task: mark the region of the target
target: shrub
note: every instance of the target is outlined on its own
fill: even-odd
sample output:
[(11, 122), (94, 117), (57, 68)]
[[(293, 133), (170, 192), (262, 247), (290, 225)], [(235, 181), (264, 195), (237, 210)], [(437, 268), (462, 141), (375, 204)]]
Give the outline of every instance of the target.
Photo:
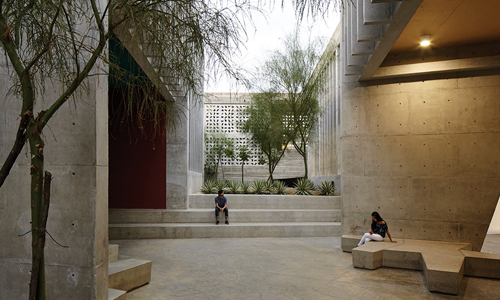
[(296, 195), (312, 195), (312, 193), (314, 189), (314, 183), (310, 180), (306, 178), (301, 178), (296, 182), (295, 187), (296, 191), (295, 192)]
[(250, 193), (249, 188), (249, 184), (247, 183), (241, 183), (240, 186), (241, 190), (243, 194), (248, 194)]
[(234, 181), (228, 181), (227, 184), (227, 192), (230, 194), (237, 194), (239, 189), (240, 185), (238, 182)]
[(217, 191), (220, 190), (225, 190), (226, 186), (227, 186), (226, 181), (222, 180), (216, 180), (214, 185), (217, 189)]
[(276, 180), (278, 181), (274, 181), (273, 186), (273, 192), (280, 195), (284, 194), (284, 192), (286, 188), (286, 186), (284, 182), (280, 181)]
[(205, 182), (204, 183), (201, 188), (201, 192), (205, 194), (216, 194), (217, 192), (216, 187), (214, 181), (210, 180), (209, 180)]
[(269, 193), (269, 188), (268, 190), (269, 184), (267, 181), (255, 181), (254, 183), (253, 181), (252, 187), (254, 191), (255, 194), (265, 194)]
[(334, 196), (335, 190), (334, 183), (331, 181), (324, 181), (323, 183), (322, 181), (320, 188), (319, 186), (320, 194), (321, 195), (330, 196)]

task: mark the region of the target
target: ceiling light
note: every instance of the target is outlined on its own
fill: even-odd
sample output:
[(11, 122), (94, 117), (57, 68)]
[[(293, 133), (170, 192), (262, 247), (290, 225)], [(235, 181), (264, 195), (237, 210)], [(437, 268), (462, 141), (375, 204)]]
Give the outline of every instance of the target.
[(420, 45), (423, 46), (429, 46), (430, 44), (431, 37), (428, 33), (427, 35), (422, 35), (420, 38)]

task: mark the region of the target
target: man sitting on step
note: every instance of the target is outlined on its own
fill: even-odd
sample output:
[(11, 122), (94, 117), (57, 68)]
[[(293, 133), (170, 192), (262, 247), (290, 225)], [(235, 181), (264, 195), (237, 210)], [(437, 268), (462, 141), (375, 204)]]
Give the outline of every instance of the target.
[(224, 212), (225, 214), (225, 224), (229, 225), (228, 218), (227, 198), (224, 195), (224, 191), (219, 189), (218, 193), (218, 197), (215, 197), (215, 202), (216, 206), (215, 210), (216, 220), (216, 225), (220, 224), (219, 223), (219, 212)]

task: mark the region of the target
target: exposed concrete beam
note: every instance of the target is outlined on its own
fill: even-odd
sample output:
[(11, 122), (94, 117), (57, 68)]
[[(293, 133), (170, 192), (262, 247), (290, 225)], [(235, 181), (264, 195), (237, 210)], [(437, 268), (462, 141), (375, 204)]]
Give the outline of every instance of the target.
[(407, 0), (400, 3), (391, 23), (387, 29), (382, 39), (378, 44), (373, 54), (367, 64), (362, 75), (360, 76), (359, 81), (370, 80), (381, 64), (404, 29), (422, 2), (424, 0)]
[(357, 13), (356, 19), (357, 25), (357, 42), (368, 41), (379, 41), (382, 39), (385, 29), (387, 25), (377, 24), (368, 26), (364, 26), (364, 20), (363, 13), (365, 5), (366, 0), (357, 0), (357, 7), (356, 11)]
[(350, 26), (347, 26), (347, 33), (348, 49), (348, 53), (352, 55), (369, 55), (373, 53), (375, 49), (376, 44), (372, 41), (358, 42), (357, 15), (357, 10), (349, 4), (348, 6), (347, 17), (347, 21)]
[(493, 69), (500, 68), (500, 55), (492, 56), (474, 58), (460, 59), (413, 64), (401, 65), (384, 67), (380, 67), (372, 77), (371, 79), (385, 79), (405, 77), (424, 75), (441, 74), (456, 72), (461, 72), (479, 70)]
[(168, 89), (162, 81), (158, 73), (155, 69), (151, 63), (148, 58), (139, 46), (133, 39), (131, 34), (126, 26), (124, 24), (117, 27), (114, 32), (118, 38), (129, 52), (144, 72), (152, 82), (166, 101), (175, 102), (174, 98)]
[(369, 0), (362, 0), (365, 4), (362, 10), (363, 16), (363, 25), (385, 24), (389, 24), (391, 23), (398, 8), (401, 2), (396, 2), (374, 3)]

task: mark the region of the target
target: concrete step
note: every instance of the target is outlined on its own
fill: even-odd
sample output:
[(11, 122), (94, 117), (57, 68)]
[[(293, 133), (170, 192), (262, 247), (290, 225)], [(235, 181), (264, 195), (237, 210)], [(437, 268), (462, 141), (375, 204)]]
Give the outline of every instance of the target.
[[(341, 210), (311, 209), (229, 209), (229, 216), (231, 221), (237, 223), (264, 223), (287, 222), (340, 222), (341, 218)], [(109, 210), (109, 224), (128, 223), (209, 223), (215, 221), (215, 212), (213, 207), (208, 209), (170, 210)]]
[(151, 261), (135, 259), (127, 259), (109, 263), (109, 277), (108, 281), (109, 285), (109, 288), (114, 289), (125, 291), (129, 291), (136, 288), (146, 284), (150, 281), (151, 277), (151, 271), (152, 263)]
[[(227, 194), (228, 204), (229, 209), (257, 209), (261, 208), (274, 209), (341, 209), (341, 196), (312, 196), (290, 195), (256, 195), (234, 194)], [(203, 194), (193, 194), (189, 195), (189, 208), (198, 209), (211, 209), (216, 205), (214, 200), (217, 194)]]
[(109, 244), (108, 247), (108, 263), (115, 262), (118, 260), (118, 256), (119, 246), (118, 244)]
[(109, 236), (111, 240), (128, 239), (147, 239), (192, 238), (245, 238), (268, 237), (341, 237), (341, 222), (318, 222), (286, 223), (232, 223), (226, 226), (222, 221), (220, 225), (215, 225), (215, 223), (157, 223), (113, 224), (109, 224)]
[(127, 300), (127, 292), (125, 291), (108, 288), (108, 300)]

